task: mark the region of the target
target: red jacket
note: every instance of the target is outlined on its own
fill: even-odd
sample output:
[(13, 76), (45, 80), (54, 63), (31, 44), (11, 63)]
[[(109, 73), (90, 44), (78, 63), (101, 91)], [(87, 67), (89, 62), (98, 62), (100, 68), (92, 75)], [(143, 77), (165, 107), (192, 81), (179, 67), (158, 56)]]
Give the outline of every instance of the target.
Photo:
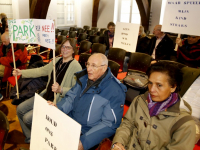
[[(12, 49), (11, 47), (4, 58), (3, 55), (3, 51), (2, 53), (3, 47), (3, 43), (0, 47), (0, 64), (4, 65), (5, 66), (4, 75), (3, 79), (2, 80), (3, 82), (7, 81), (7, 78), (11, 76), (12, 71), (13, 67), (13, 62)], [(16, 50), (17, 44), (13, 44), (14, 48), (15, 61), (21, 62), (21, 65), (18, 67), (16, 68), (22, 69), (26, 69), (26, 64), (25, 64), (27, 61), (27, 51), (25, 47), (23, 51), (20, 49)]]

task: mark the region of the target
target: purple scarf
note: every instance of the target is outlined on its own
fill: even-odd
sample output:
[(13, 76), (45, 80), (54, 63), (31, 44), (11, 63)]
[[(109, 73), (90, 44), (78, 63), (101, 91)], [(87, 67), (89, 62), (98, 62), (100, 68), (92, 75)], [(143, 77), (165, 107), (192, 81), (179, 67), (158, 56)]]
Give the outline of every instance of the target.
[(150, 94), (149, 92), (148, 95), (147, 99), (148, 103), (149, 113), (151, 117), (154, 116), (158, 115), (161, 111), (163, 111), (168, 108), (172, 106), (177, 102), (179, 101), (179, 98), (177, 93), (173, 93), (165, 100), (161, 102), (156, 102), (152, 101)]
[(109, 38), (113, 38), (114, 37), (114, 33), (111, 33), (108, 29), (108, 34)]

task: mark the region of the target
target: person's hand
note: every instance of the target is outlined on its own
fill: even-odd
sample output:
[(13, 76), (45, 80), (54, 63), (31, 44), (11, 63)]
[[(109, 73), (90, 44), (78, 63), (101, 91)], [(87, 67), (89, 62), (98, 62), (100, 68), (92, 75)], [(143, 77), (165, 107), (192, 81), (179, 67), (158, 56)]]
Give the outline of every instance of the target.
[(120, 143), (115, 143), (114, 146), (115, 144), (114, 148), (110, 149), (113, 150), (125, 150), (124, 146)]
[(48, 104), (53, 106), (57, 107), (57, 105), (50, 101), (47, 101)]
[(19, 69), (14, 69), (12, 74), (14, 75), (12, 76), (17, 76), (22, 74), (21, 70)]
[(152, 62), (151, 60), (151, 65), (158, 62), (156, 60), (155, 61), (154, 59)]
[(179, 47), (182, 47), (182, 42), (181, 38), (177, 38), (176, 41), (176, 45), (177, 43)]
[(81, 141), (79, 140), (78, 150), (84, 150), (83, 146)]
[(61, 88), (57, 82), (56, 83), (52, 85), (52, 91), (56, 93), (61, 93)]

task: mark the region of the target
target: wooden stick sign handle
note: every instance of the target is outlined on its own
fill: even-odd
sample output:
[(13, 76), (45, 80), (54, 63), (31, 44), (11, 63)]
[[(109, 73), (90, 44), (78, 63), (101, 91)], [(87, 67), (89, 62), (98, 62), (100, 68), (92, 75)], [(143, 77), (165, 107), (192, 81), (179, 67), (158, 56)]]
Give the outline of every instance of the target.
[[(54, 81), (54, 85), (56, 82), (56, 76), (55, 63), (55, 50), (53, 50), (53, 73)], [(54, 102), (56, 105), (56, 92), (54, 92)]]
[[(177, 43), (174, 50), (177, 51), (178, 49), (178, 45)], [(180, 38), (181, 34), (180, 35), (179, 33), (177, 38)]]
[[(11, 43), (12, 49), (12, 53), (13, 59), (14, 69), (16, 69), (15, 59), (14, 50), (13, 43)], [(15, 76), (16, 85), (17, 95), (17, 99), (19, 99), (19, 95), (18, 86), (17, 76)]]

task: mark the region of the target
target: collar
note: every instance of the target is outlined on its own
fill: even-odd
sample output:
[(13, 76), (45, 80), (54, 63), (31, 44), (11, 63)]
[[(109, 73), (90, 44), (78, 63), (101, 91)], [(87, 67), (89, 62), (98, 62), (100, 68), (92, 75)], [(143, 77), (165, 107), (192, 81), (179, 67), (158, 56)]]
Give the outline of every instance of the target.
[(162, 35), (159, 39), (157, 36), (157, 40), (162, 40), (165, 36), (166, 34), (164, 32), (163, 37)]

